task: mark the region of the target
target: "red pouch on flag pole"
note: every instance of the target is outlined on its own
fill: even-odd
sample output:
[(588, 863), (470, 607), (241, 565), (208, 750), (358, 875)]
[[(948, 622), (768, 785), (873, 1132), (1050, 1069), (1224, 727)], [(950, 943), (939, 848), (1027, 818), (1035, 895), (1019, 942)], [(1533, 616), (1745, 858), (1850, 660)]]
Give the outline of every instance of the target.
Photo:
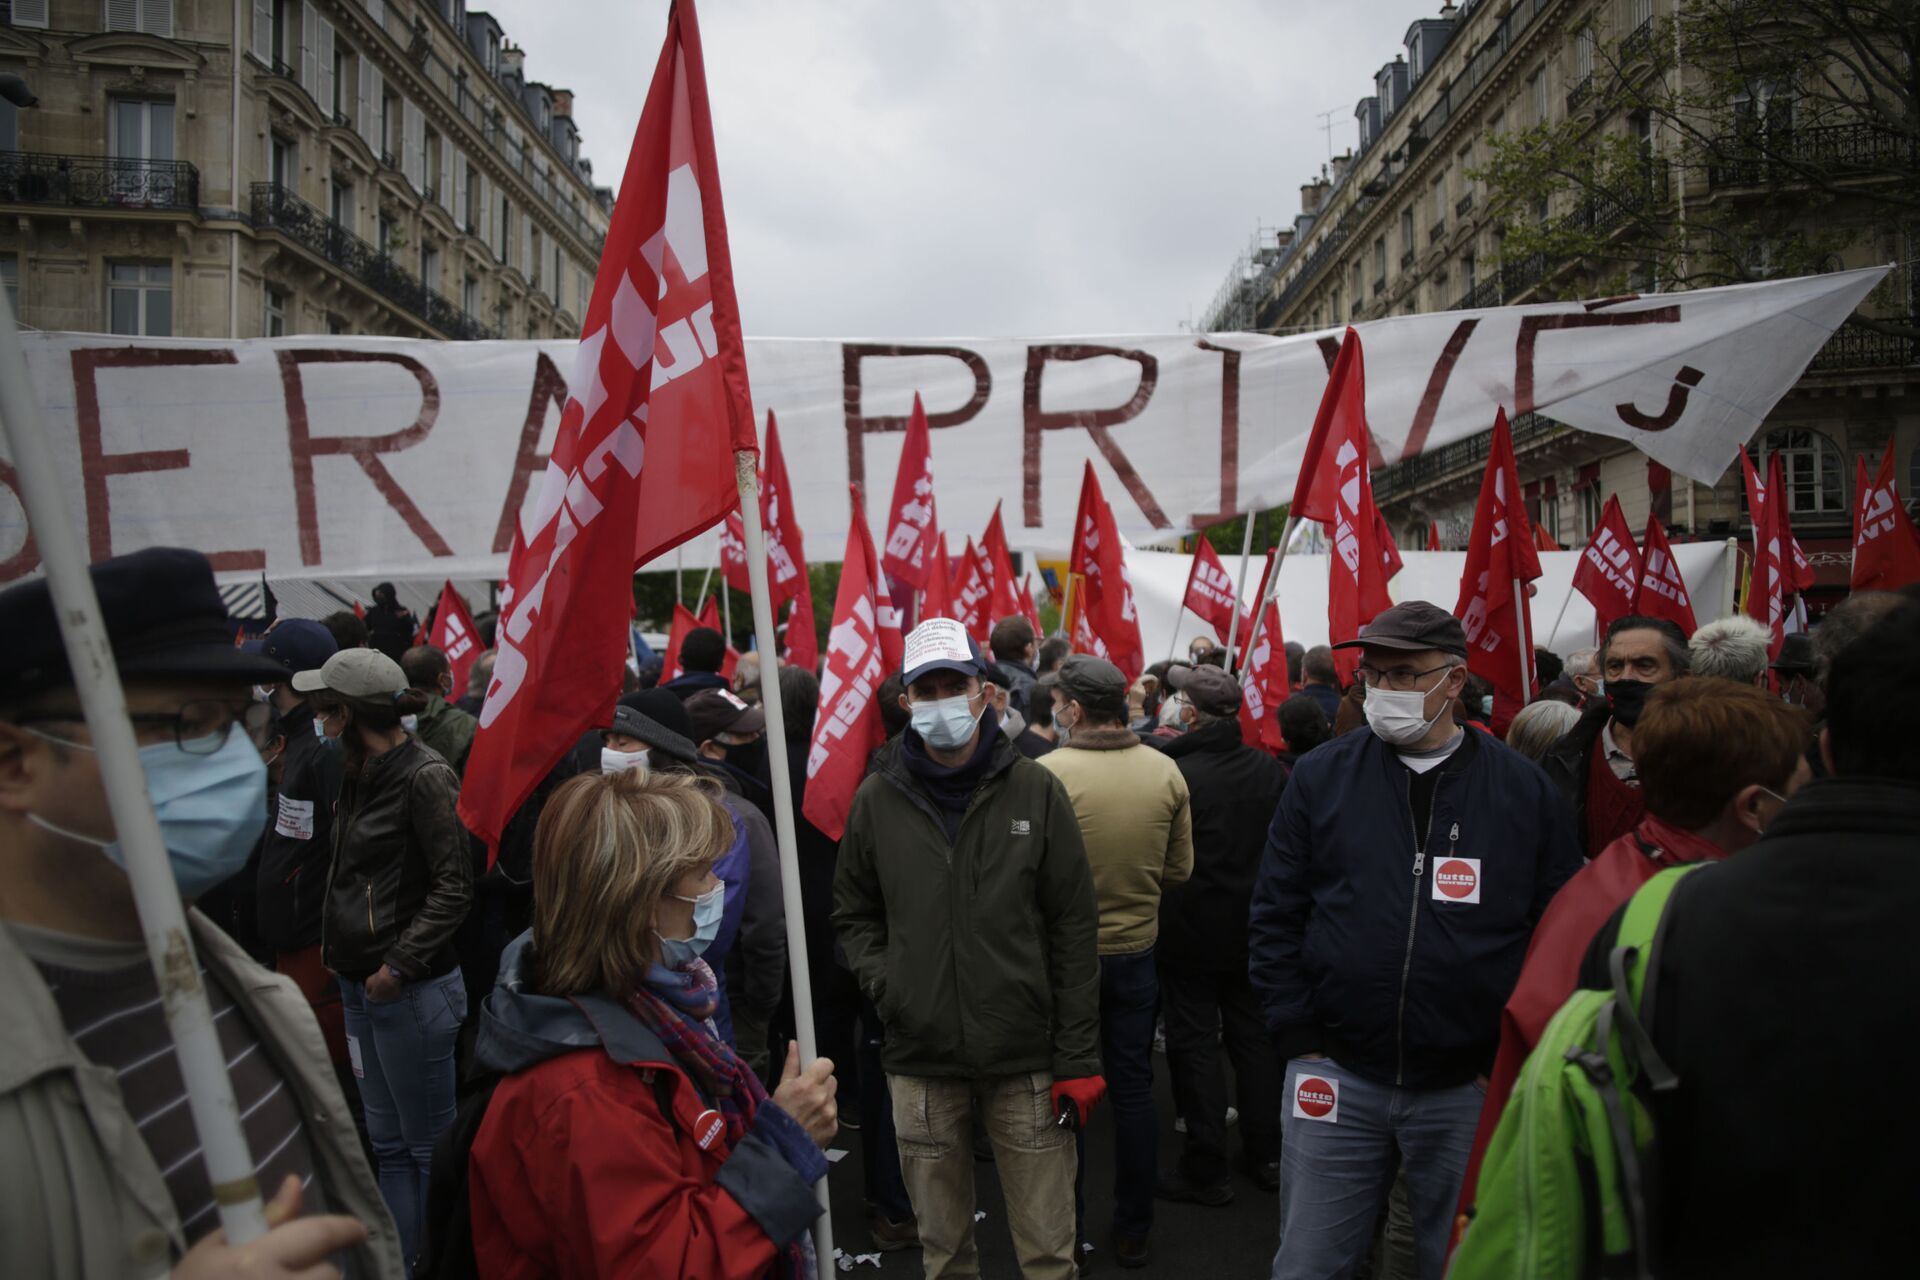
[(627, 615), (635, 567), (720, 521), (737, 502), (734, 453), (757, 450), (697, 24), (691, 3), (669, 9), (665, 43), (643, 106), (585, 315), (558, 431), (537, 497), (516, 528), (501, 605), (496, 662), (458, 805), (462, 820), (492, 848), (513, 812), (584, 731), (610, 717), (628, 648)]

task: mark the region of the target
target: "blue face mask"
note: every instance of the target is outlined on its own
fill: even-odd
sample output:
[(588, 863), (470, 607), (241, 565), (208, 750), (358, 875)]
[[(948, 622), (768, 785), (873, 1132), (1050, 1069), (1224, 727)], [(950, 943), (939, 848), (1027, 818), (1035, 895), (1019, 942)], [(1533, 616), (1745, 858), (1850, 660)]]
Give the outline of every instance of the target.
[(694, 932), (691, 937), (682, 939), (669, 938), (654, 931), (661, 944), (661, 965), (670, 970), (684, 970), (700, 957), (717, 936), (724, 910), (725, 886), (723, 882), (697, 897), (670, 895), (694, 905)]
[[(192, 754), (171, 741), (141, 747), (139, 756), (176, 884), (185, 898), (196, 898), (242, 870), (266, 823), (267, 768), (247, 734), (235, 725), (219, 748), (207, 754)], [(117, 866), (125, 867), (124, 853), (118, 842), (63, 829), (31, 813), (28, 820), (52, 833), (102, 849)], [(42, 734), (50, 740), (78, 750), (94, 750), (90, 745)]]

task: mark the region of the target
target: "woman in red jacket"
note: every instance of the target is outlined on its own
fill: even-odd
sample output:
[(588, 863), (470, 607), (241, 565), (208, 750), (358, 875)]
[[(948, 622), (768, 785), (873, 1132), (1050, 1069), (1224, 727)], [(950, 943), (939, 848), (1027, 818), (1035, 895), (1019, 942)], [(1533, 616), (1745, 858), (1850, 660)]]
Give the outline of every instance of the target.
[(753, 1278), (813, 1275), (815, 1265), (807, 1229), (820, 1211), (813, 1187), (829, 1168), (820, 1150), (837, 1130), (832, 1063), (820, 1058), (801, 1073), (791, 1047), (781, 1084), (771, 1098), (708, 1021), (718, 993), (700, 953), (718, 926), (723, 888), (710, 867), (733, 843), (733, 826), (711, 783), (694, 777), (633, 771), (577, 777), (557, 791), (538, 822), (533, 858), (535, 922), (503, 955), (499, 982), (482, 1010), (475, 1057), (485, 1068), (504, 1073), (470, 1149), (469, 1184), (475, 1255), (481, 1275), (493, 1280), (540, 1276)]

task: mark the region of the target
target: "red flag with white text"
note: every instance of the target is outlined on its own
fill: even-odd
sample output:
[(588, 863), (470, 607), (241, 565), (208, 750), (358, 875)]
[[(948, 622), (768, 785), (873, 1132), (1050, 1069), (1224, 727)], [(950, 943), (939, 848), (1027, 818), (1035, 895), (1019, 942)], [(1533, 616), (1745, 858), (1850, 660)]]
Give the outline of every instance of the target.
[(736, 509), (728, 514), (722, 523), (719, 540), (721, 573), (724, 582), (733, 589), (751, 595), (751, 588), (746, 555), (744, 523), (740, 512)]
[[(1245, 677), (1239, 718), (1244, 744), (1274, 752), (1282, 751), (1286, 746), (1278, 722), (1278, 709), (1291, 693), (1277, 599), (1267, 602), (1259, 636), (1243, 664)], [(1270, 550), (1256, 600), (1264, 599), (1276, 557)], [(1248, 646), (1242, 641), (1243, 654)]]
[[(1371, 437), (1365, 414), (1365, 373), (1362, 346), (1356, 331), (1348, 329), (1328, 380), (1307, 447), (1290, 515), (1325, 522), (1334, 554), (1329, 557), (1329, 639), (1333, 644), (1358, 638), (1362, 626), (1392, 604), (1386, 588), (1386, 551), (1380, 544), (1380, 523), (1372, 492), (1368, 461)], [(1351, 680), (1360, 658), (1358, 649), (1335, 650), (1335, 661), (1343, 680)]]
[[(1743, 473), (1753, 530), (1753, 560), (1745, 608), (1745, 614), (1769, 628), (1772, 637), (1769, 648), (1770, 656), (1777, 657), (1784, 638), (1785, 580), (1789, 571), (1776, 498), (1783, 504), (1785, 496), (1780, 487), (1762, 479), (1746, 451), (1741, 450)], [(1779, 456), (1776, 452), (1768, 470), (1776, 474), (1780, 471)]]
[(1493, 724), (1496, 734), (1531, 698), (1531, 626), (1526, 584), (1540, 578), (1541, 570), (1530, 524), (1522, 505), (1508, 422), (1503, 408), (1496, 415), (1489, 456), (1478, 501), (1455, 613), (1461, 620), (1468, 644), (1469, 670), (1487, 680), (1496, 691)]
[(842, 836), (853, 797), (865, 775), (868, 755), (887, 738), (878, 703), (878, 686), (899, 663), (899, 656), (887, 657), (883, 649), (879, 616), (882, 576), (856, 488), (853, 492), (853, 510), (820, 688), (820, 700), (807, 762), (806, 787), (802, 810), (806, 819), (832, 840)]
[(881, 563), (883, 571), (919, 590), (926, 590), (928, 567), (938, 538), (928, 424), (919, 393), (915, 394), (895, 481)]
[(1643, 562), (1631, 613), (1646, 617), (1663, 618), (1676, 622), (1689, 637), (1697, 627), (1689, 590), (1681, 575), (1666, 534), (1656, 513), (1650, 514), (1643, 554)]
[(665, 42), (639, 120), (584, 318), (558, 430), (537, 498), (515, 531), (497, 633), (497, 657), (459, 800), (461, 819), (492, 848), (510, 815), (583, 732), (610, 716), (628, 651), (627, 617), (634, 568), (721, 520), (737, 500), (733, 453), (757, 450), (696, 15), (691, 0), (679, 0), (669, 9)]
[[(1200, 534), (1197, 539), (1183, 601), (1185, 608), (1212, 626), (1223, 644), (1233, 626), (1236, 613), (1246, 616), (1238, 601), (1234, 582), (1205, 534)], [(1250, 630), (1242, 621), (1242, 633)]]
[(1130, 684), (1140, 676), (1146, 664), (1135, 603), (1117, 527), (1090, 460), (1085, 467), (1068, 571), (1082, 577), (1079, 594), (1084, 598), (1080, 607), (1087, 630), (1103, 644), (1106, 658), (1120, 668)]
[(803, 535), (791, 497), (791, 489), (774, 412), (768, 410), (763, 472), (760, 488), (764, 534), (766, 540), (771, 601), (774, 609), (800, 592), (807, 582)]
[(428, 642), (444, 654), (451, 670), (452, 685), (456, 697), (467, 691), (470, 670), (483, 651), (477, 629), (465, 603), (450, 581), (446, 581), (439, 599)]
[(1612, 622), (1633, 613), (1642, 569), (1641, 558), (1616, 496), (1609, 494), (1601, 518), (1584, 549), (1572, 583), (1573, 587), (1594, 606), (1598, 628), (1603, 636)]
[(1018, 594), (1020, 614), (1028, 619), (1032, 626), (1036, 636), (1044, 635), (1044, 630), (1030, 584), (1030, 570), (1022, 579)]
[(925, 565), (926, 584), (922, 594), (919, 617), (923, 621), (928, 618), (942, 617), (963, 621), (962, 615), (957, 612), (948, 568), (950, 561), (944, 533), (936, 532), (934, 546)]
[(812, 671), (817, 667), (819, 659), (819, 646), (812, 601), (811, 583), (810, 579), (795, 593), (787, 616), (785, 640), (782, 657), (785, 662)]
[(1893, 451), (1890, 443), (1873, 478), (1867, 481), (1864, 455), (1859, 460), (1852, 579), (1852, 590), (1892, 590), (1920, 580), (1920, 536), (1899, 497), (1895, 476)]
[(989, 592), (986, 621), (989, 628), (995, 623), (1020, 612), (1020, 604), (1014, 581), (1010, 549), (1005, 535), (1001, 512), (1001, 504), (997, 503), (980, 545), (982, 566), (988, 577)]
[(968, 537), (952, 585), (952, 602), (956, 617), (977, 642), (985, 643), (990, 632), (989, 608), (991, 589), (983, 557), (972, 538)]

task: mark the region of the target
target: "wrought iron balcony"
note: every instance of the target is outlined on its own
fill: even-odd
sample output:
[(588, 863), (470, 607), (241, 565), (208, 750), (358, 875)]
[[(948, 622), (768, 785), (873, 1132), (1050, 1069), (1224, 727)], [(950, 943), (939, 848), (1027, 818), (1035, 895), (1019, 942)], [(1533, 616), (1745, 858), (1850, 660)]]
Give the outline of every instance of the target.
[(1898, 133), (1867, 121), (1799, 128), (1780, 127), (1751, 133), (1744, 139), (1722, 140), (1723, 160), (1709, 169), (1709, 181), (1716, 187), (1790, 183), (1803, 176), (1803, 168), (1828, 177), (1846, 177), (1880, 169), (1897, 170), (1911, 168), (1911, 143)]
[[(1372, 488), (1375, 500), (1382, 503), (1403, 498), (1450, 477), (1459, 477), (1477, 483), (1490, 449), (1492, 431), (1483, 431), (1405, 460), (1375, 469), (1372, 474)], [(1535, 412), (1514, 417), (1510, 425), (1512, 442), (1517, 452), (1532, 443), (1571, 432), (1572, 428)]]
[(1500, 279), (1497, 274), (1471, 287), (1454, 305), (1454, 310), (1469, 310), (1490, 308), (1501, 305)]
[(251, 223), (258, 229), (275, 231), (327, 261), (453, 340), (475, 340), (496, 337), (490, 328), (423, 283), (393, 260), (278, 183), (255, 183), (251, 188)]
[(1446, 233), (1447, 226), (1445, 218), (1435, 219), (1430, 228), (1430, 242), (1437, 245), (1443, 240)]
[[(1920, 363), (1920, 343), (1909, 337), (1881, 332), (1852, 324), (1842, 326), (1815, 356), (1809, 367), (1811, 371), (1833, 371), (1897, 367)], [(1877, 318), (1920, 329), (1920, 317)]]
[(198, 208), (198, 175), (196, 167), (186, 162), (38, 153), (0, 150), (0, 204), (11, 203), (107, 209), (192, 211)]
[(1463, 218), (1470, 213), (1474, 204), (1474, 195), (1472, 191), (1468, 191), (1459, 198), (1455, 204), (1456, 216)]
[(1566, 100), (1567, 114), (1572, 115), (1576, 114), (1591, 98), (1593, 93), (1593, 76), (1589, 74), (1580, 79), (1568, 92)]
[(1623, 67), (1649, 59), (1653, 53), (1654, 30), (1653, 20), (1649, 18), (1639, 25), (1621, 41), (1618, 50), (1618, 60)]

